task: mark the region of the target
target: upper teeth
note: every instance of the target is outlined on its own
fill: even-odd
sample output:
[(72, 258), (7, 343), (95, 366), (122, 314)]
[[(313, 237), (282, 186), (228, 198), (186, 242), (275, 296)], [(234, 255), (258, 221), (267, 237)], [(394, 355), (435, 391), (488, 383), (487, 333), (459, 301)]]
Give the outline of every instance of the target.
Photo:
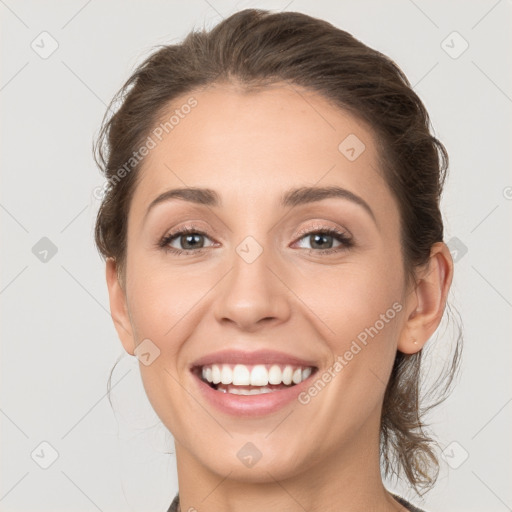
[(240, 364), (233, 365), (225, 364), (215, 364), (202, 366), (202, 377), (209, 382), (215, 384), (221, 383), (224, 384), (243, 385), (260, 386), (283, 384), (288, 385), (292, 384), (297, 384), (308, 378), (312, 371), (312, 367), (295, 367), (288, 365), (282, 367), (278, 365), (272, 365), (268, 366), (261, 364), (251, 366)]

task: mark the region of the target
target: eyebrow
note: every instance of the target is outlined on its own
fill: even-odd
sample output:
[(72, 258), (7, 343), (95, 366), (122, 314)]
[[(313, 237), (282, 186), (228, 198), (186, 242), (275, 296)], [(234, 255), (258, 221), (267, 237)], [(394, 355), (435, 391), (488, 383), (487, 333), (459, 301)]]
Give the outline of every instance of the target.
[(348, 200), (362, 207), (371, 217), (376, 224), (377, 224), (375, 215), (368, 203), (359, 196), (344, 188), (336, 186), (329, 186), (325, 187), (303, 187), (290, 190), (283, 194), (281, 200), (281, 204), (284, 206), (290, 206), (292, 207), (319, 201), (330, 198), (339, 198)]
[[(359, 196), (344, 188), (336, 186), (328, 186), (326, 187), (302, 187), (290, 190), (286, 192), (281, 196), (280, 201), (281, 206), (286, 207), (294, 207), (324, 200), (330, 198), (339, 198), (348, 200), (362, 207), (371, 217), (377, 225), (376, 218), (368, 203)], [(189, 187), (185, 188), (171, 189), (162, 193), (151, 202), (146, 212), (145, 218), (156, 205), (175, 199), (179, 199), (201, 205), (213, 207), (220, 207), (222, 203), (220, 196), (213, 189), (203, 188)]]

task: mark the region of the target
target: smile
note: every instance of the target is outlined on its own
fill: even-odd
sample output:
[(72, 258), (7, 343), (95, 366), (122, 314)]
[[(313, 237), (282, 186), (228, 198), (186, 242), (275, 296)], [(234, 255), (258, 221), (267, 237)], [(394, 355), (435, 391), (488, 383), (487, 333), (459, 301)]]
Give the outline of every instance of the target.
[(314, 367), (298, 367), (290, 365), (270, 365), (258, 364), (254, 365), (236, 364), (226, 364), (220, 363), (202, 366), (200, 370), (201, 379), (217, 391), (241, 395), (265, 394), (295, 386), (308, 378), (314, 370)]
[(219, 412), (240, 417), (259, 417), (277, 412), (283, 408), (291, 405), (298, 400), (298, 396), (309, 385), (314, 374), (319, 371), (319, 361), (273, 350), (246, 351), (229, 349), (204, 355), (191, 363), (189, 369), (193, 377), (193, 385), (208, 407), (212, 407)]

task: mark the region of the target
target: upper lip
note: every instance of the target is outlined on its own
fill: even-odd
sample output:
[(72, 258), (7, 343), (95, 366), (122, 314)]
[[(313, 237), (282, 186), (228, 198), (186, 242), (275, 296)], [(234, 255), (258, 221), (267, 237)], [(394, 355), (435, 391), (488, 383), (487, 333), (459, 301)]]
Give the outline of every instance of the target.
[(223, 350), (203, 356), (192, 363), (190, 367), (192, 368), (221, 363), (232, 364), (244, 364), (248, 365), (265, 364), (276, 364), (316, 368), (315, 362), (287, 354), (282, 352), (267, 350), (250, 351), (230, 350)]

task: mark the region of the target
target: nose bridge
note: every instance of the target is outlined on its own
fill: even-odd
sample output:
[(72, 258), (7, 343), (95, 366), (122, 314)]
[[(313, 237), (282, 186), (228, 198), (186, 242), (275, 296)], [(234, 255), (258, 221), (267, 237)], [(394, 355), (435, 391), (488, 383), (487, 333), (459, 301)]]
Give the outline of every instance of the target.
[(228, 319), (245, 329), (253, 328), (263, 319), (279, 321), (285, 320), (289, 314), (289, 307), (286, 295), (286, 289), (271, 269), (276, 265), (272, 263), (276, 261), (272, 254), (272, 249), (270, 242), (261, 235), (257, 235), (259, 239), (252, 235), (248, 235), (235, 247), (230, 261), (231, 269), (216, 298), (215, 315), (219, 321)]

